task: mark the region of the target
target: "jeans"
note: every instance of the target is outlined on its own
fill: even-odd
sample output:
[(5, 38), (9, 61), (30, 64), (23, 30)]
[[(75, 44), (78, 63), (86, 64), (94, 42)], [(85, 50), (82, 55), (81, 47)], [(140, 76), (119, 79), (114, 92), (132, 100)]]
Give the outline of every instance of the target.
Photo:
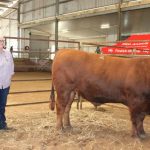
[(9, 91), (10, 87), (4, 89), (0, 89), (0, 128), (5, 128), (6, 124), (5, 109), (5, 107), (7, 102), (7, 98)]

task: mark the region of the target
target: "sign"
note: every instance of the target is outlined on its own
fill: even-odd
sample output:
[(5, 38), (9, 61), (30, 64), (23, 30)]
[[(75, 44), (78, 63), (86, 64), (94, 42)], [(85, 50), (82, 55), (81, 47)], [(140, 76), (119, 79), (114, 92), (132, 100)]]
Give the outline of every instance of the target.
[(125, 40), (121, 42), (117, 42), (115, 45), (109, 47), (108, 45), (108, 47), (104, 47), (101, 49), (104, 55), (105, 54), (122, 54), (120, 55), (124, 54), (126, 55), (130, 54), (145, 55), (150, 55), (150, 34), (145, 34), (147, 35), (132, 35), (128, 38)]

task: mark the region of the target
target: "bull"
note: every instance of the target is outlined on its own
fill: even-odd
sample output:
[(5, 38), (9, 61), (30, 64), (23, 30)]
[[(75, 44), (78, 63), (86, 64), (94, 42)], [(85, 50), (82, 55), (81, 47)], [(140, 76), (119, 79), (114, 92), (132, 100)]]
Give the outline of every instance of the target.
[(107, 103), (121, 103), (127, 106), (129, 109), (132, 125), (132, 135), (141, 138), (145, 138), (145, 132), (143, 126), (143, 122), (146, 115), (150, 113), (150, 58), (143, 57), (133, 58), (126, 58), (107, 56), (101, 57), (101, 55), (95, 54), (91, 54), (86, 52), (74, 50), (67, 49), (63, 49), (58, 51), (53, 62), (52, 69), (52, 85), (50, 106), (53, 111), (55, 106), (54, 87), (55, 87), (57, 95), (56, 105), (57, 117), (57, 129), (63, 129), (64, 126), (71, 127), (69, 115), (72, 103), (76, 92), (80, 94), (84, 98), (93, 103), (98, 103), (102, 104)]

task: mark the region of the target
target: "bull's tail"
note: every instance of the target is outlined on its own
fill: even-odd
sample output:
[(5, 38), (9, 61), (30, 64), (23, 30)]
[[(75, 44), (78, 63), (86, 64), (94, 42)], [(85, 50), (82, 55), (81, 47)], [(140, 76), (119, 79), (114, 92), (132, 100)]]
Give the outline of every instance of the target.
[(50, 100), (50, 109), (53, 111), (55, 108), (55, 92), (53, 82), (52, 83), (51, 89)]

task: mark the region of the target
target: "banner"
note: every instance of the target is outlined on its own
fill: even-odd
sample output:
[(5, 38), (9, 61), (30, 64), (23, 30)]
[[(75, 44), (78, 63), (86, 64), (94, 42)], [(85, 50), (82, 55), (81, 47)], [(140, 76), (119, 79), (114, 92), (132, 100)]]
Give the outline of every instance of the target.
[[(126, 55), (130, 54), (145, 55), (149, 55), (150, 53), (150, 41), (146, 41), (146, 40), (150, 40), (150, 34), (145, 34), (147, 35), (132, 35), (128, 38), (125, 40), (121, 42), (116, 43), (115, 45), (101, 48), (101, 50), (103, 53), (104, 54), (122, 54), (120, 55), (124, 54)], [(126, 41), (127, 39), (127, 43)], [(137, 39), (137, 43), (136, 41)], [(143, 39), (143, 43), (142, 41)]]

